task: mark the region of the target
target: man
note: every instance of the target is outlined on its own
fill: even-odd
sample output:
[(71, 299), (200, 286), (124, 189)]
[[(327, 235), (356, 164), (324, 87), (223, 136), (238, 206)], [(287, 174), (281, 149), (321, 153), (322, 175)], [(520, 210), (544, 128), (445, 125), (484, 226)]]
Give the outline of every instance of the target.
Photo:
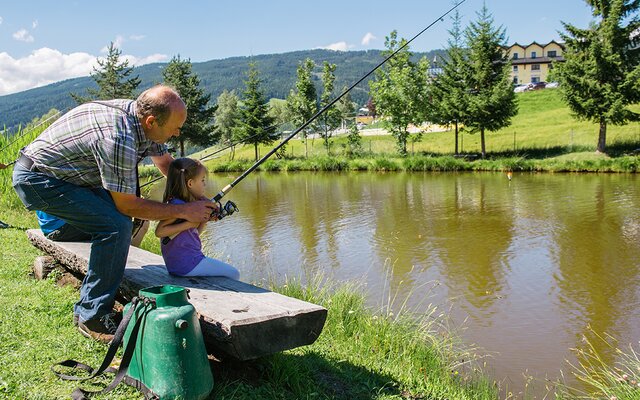
[(80, 290), (80, 300), (74, 305), (74, 317), (82, 334), (104, 342), (110, 342), (116, 327), (111, 314), (117, 290), (122, 279), (131, 240), (132, 224), (131, 217), (148, 220), (179, 218), (194, 222), (207, 221), (216, 205), (206, 200), (179, 205), (169, 205), (137, 197), (137, 163), (145, 156), (150, 156), (157, 168), (165, 175), (172, 158), (164, 145), (172, 136), (178, 136), (187, 116), (186, 106), (177, 93), (167, 86), (158, 85), (142, 93), (136, 100), (117, 100), (87, 103), (74, 108), (55, 122), (22, 151), (13, 171), (13, 186), (27, 209), (44, 211), (61, 219), (75, 228), (91, 235), (91, 251), (87, 272)]

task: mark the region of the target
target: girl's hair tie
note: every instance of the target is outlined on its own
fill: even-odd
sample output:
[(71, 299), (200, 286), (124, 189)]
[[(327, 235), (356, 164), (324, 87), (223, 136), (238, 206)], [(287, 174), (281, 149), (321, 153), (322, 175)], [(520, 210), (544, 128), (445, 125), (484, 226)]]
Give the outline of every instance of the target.
[(181, 171), (179, 172), (184, 173), (185, 171), (185, 169), (183, 168), (179, 170)]

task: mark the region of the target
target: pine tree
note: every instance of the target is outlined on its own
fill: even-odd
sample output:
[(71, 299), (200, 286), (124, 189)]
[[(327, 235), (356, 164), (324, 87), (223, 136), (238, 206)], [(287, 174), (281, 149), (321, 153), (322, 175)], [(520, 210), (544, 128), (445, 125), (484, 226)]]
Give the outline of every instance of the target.
[(141, 83), (139, 76), (128, 78), (133, 72), (134, 68), (129, 66), (128, 60), (120, 61), (121, 51), (111, 42), (109, 46), (106, 58), (102, 59), (98, 56), (97, 61), (99, 68), (94, 67), (91, 76), (98, 86), (98, 89), (87, 89), (88, 96), (83, 96), (71, 93), (72, 98), (79, 104), (94, 100), (129, 99), (134, 98), (134, 92)]
[(240, 140), (243, 140), (245, 144), (253, 143), (255, 152), (255, 161), (259, 159), (258, 146), (261, 143), (267, 145), (272, 143), (279, 137), (276, 131), (273, 118), (269, 114), (269, 110), (268, 103), (261, 88), (262, 81), (259, 76), (259, 72), (255, 62), (250, 62), (243, 94), (241, 112), (242, 118), (241, 129), (238, 130)]
[(485, 4), (478, 14), (477, 22), (472, 22), (465, 32), (466, 41), (469, 51), (469, 68), (467, 79), (469, 93), (467, 107), (467, 112), (464, 120), (465, 126), (473, 132), (479, 131), (481, 135), (481, 148), (482, 158), (486, 158), (485, 131), (495, 131), (510, 125), (512, 117), (517, 114), (517, 104), (510, 77), (510, 67), (504, 47), (506, 43), (506, 31), (502, 27), (494, 28), (493, 19)]
[[(311, 118), (318, 110), (316, 89), (312, 81), (312, 76), (315, 63), (308, 58), (298, 66), (297, 73), (296, 89), (291, 91), (287, 99), (287, 105), (294, 124), (299, 127)], [(300, 132), (301, 137), (305, 144), (305, 157), (308, 157), (307, 135), (313, 131), (313, 126), (309, 126)]]
[(448, 41), (448, 47), (446, 51), (446, 57), (443, 62), (442, 73), (434, 78), (431, 93), (432, 101), (435, 107), (430, 119), (434, 122), (447, 125), (454, 124), (455, 150), (454, 154), (458, 154), (459, 122), (465, 119), (465, 114), (467, 107), (468, 95), (466, 77), (465, 73), (469, 70), (466, 57), (466, 52), (463, 46), (463, 42), (461, 24), (461, 18), (457, 9), (452, 19), (453, 19), (453, 27), (449, 31), (450, 37)]
[[(322, 127), (322, 137), (324, 140), (324, 146), (327, 150), (327, 154), (331, 154), (330, 147), (331, 143), (328, 141), (331, 137), (331, 132), (339, 126), (341, 121), (340, 112), (336, 106), (336, 103), (325, 111), (320, 118)], [(320, 109), (326, 107), (333, 99), (333, 86), (336, 79), (335, 70), (336, 72), (336, 64), (330, 64), (325, 60), (322, 72), (322, 94), (320, 97)]]
[[(373, 99), (378, 113), (385, 117), (384, 124), (396, 139), (396, 145), (399, 153), (404, 157), (407, 153), (407, 143), (410, 134), (408, 128), (410, 124), (418, 124), (425, 121), (428, 106), (427, 77), (428, 62), (424, 57), (417, 63), (411, 61), (411, 54), (407, 46), (386, 63), (385, 67), (376, 71), (376, 79), (369, 82)], [(395, 29), (390, 35), (385, 38), (385, 45), (386, 49), (383, 55), (388, 56), (406, 43), (405, 38), (398, 41)], [(417, 140), (422, 136), (416, 135)]]
[(196, 146), (209, 146), (219, 140), (219, 133), (214, 128), (213, 121), (217, 106), (208, 106), (211, 95), (205, 94), (203, 90), (199, 88), (200, 81), (197, 75), (192, 72), (192, 65), (189, 59), (182, 61), (179, 55), (174, 56), (163, 71), (164, 83), (172, 87), (178, 92), (185, 103), (187, 108), (187, 119), (181, 130), (180, 136), (171, 140), (179, 142), (181, 158), (185, 153), (185, 143), (188, 142)]
[(607, 124), (623, 125), (631, 121), (640, 121), (640, 114), (629, 110), (627, 106), (640, 101), (640, 49), (631, 49), (631, 40), (638, 35), (636, 30), (640, 25), (637, 14), (640, 4), (639, 0), (585, 0), (593, 8), (593, 15), (599, 18), (588, 29), (580, 29), (567, 23), (563, 23), (566, 33), (561, 34), (565, 44), (564, 58), (566, 62), (556, 64), (556, 75), (559, 81), (564, 99), (575, 116), (579, 119), (591, 121), (599, 125), (597, 152), (605, 153)]

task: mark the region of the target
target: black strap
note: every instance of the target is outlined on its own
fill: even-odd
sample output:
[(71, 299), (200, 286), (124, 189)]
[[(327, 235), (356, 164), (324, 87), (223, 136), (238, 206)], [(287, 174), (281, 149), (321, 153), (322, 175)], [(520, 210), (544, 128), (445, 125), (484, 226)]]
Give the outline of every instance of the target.
[[(131, 307), (119, 325), (105, 357), (100, 367), (96, 370), (90, 366), (71, 359), (60, 362), (51, 366), (51, 370), (55, 375), (64, 380), (82, 381), (92, 379), (105, 373), (115, 373), (116, 375), (111, 383), (106, 387), (99, 391), (88, 391), (77, 387), (71, 395), (73, 400), (84, 400), (94, 395), (108, 393), (124, 380), (125, 383), (136, 388), (144, 394), (146, 399), (158, 399), (160, 398), (141, 382), (125, 375), (126, 374), (132, 358), (141, 325), (145, 312), (141, 312), (136, 319), (131, 335), (131, 340), (127, 343), (119, 369), (115, 369), (109, 366), (115, 356), (116, 352), (122, 341), (127, 327), (140, 301), (139, 297), (134, 297), (131, 302)], [(54, 367), (59, 365), (65, 367), (87, 371), (91, 375), (84, 377), (64, 374), (55, 370)], [(154, 303), (152, 299), (143, 298), (144, 308)]]

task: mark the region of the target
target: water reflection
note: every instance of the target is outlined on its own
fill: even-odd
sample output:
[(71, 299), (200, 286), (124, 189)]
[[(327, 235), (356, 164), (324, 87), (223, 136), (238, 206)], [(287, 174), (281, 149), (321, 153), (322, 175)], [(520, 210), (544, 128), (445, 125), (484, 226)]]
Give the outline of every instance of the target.
[[(572, 356), (569, 349), (581, 345), (583, 336), (592, 337), (589, 326), (597, 333), (608, 333), (624, 343), (634, 342), (640, 336), (640, 245), (640, 189), (635, 175), (516, 174), (511, 182), (502, 174), (462, 174), (308, 173), (252, 174), (227, 196), (239, 205), (241, 212), (210, 226), (209, 253), (227, 259), (242, 270), (244, 279), (256, 282), (272, 276), (281, 281), (288, 275), (307, 279), (319, 273), (338, 281), (361, 282), (373, 305), (380, 304), (386, 290), (410, 295), (408, 304), (418, 307), (424, 303), (428, 282), (442, 282), (426, 303), (454, 301), (453, 316), (457, 321), (467, 320), (464, 337), (496, 355), (490, 362), (497, 378), (505, 377), (517, 388), (523, 374), (554, 378)], [(214, 175), (211, 194), (234, 178), (229, 175)], [(611, 363), (616, 355), (611, 349), (599, 348)]]

